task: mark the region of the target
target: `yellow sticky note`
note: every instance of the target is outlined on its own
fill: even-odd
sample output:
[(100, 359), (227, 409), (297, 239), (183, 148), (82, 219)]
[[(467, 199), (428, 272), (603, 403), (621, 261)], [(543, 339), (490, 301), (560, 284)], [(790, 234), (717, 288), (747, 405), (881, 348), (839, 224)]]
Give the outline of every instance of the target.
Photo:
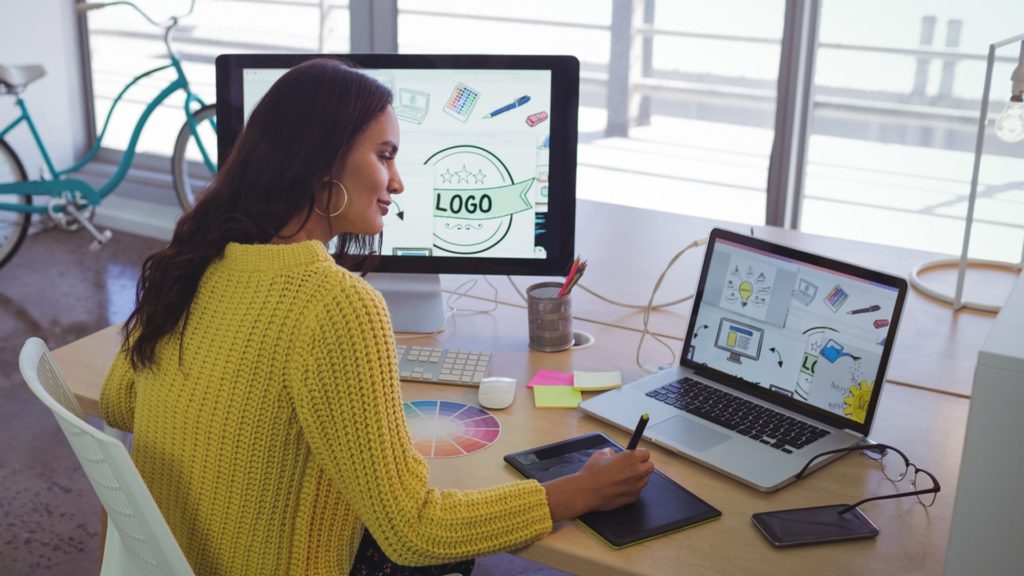
[(533, 386), (535, 408), (576, 408), (582, 400), (581, 392), (569, 386)]
[(621, 373), (618, 371), (596, 372), (580, 371), (573, 371), (573, 387), (578, 390), (587, 391), (603, 391), (621, 387)]

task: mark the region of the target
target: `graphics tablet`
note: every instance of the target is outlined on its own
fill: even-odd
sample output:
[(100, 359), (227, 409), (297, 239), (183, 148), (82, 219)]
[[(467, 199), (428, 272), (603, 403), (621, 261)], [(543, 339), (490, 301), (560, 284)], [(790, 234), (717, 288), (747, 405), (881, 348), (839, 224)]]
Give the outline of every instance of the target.
[[(587, 513), (577, 519), (614, 548), (625, 547), (658, 536), (719, 518), (721, 512), (656, 470), (651, 476), (638, 501), (611, 511)], [(620, 453), (623, 448), (603, 434), (593, 433), (504, 456), (505, 462), (524, 477), (544, 482), (577, 472), (595, 451), (608, 448)]]

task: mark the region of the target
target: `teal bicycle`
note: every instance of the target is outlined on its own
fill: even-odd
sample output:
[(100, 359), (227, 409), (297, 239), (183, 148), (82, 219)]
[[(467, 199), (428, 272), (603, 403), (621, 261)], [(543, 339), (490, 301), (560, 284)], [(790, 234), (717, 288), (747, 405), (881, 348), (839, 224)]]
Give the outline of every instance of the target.
[[(187, 13), (158, 23), (132, 2), (123, 1), (77, 4), (76, 9), (80, 12), (118, 5), (131, 7), (150, 23), (163, 29), (163, 37), (170, 63), (143, 73), (127, 84), (113, 101), (96, 142), (83, 159), (63, 170), (58, 170), (54, 165), (21, 94), (29, 84), (45, 75), (45, 69), (37, 65), (10, 67), (0, 66), (0, 95), (13, 95), (20, 114), (0, 132), (0, 268), (13, 257), (26, 237), (32, 214), (45, 216), (59, 228), (70, 231), (85, 228), (94, 239), (90, 249), (98, 249), (111, 238), (110, 230), (100, 231), (91, 223), (96, 207), (123, 181), (133, 160), (139, 136), (154, 110), (172, 94), (183, 91), (185, 96), (184, 111), (185, 120), (178, 134), (171, 161), (174, 188), (183, 210), (189, 210), (216, 169), (216, 130), (215, 105), (206, 103), (192, 91), (180, 61), (172, 46), (173, 35), (179, 20), (191, 14), (196, 5), (192, 0)], [(99, 151), (113, 112), (124, 95), (140, 80), (172, 68), (177, 75), (147, 106), (136, 123), (129, 142), (113, 175), (98, 187), (68, 175), (91, 163)], [(22, 123), (28, 128), (49, 174), (29, 181), (22, 161), (4, 138)], [(47, 202), (35, 204), (32, 199), (42, 197)]]

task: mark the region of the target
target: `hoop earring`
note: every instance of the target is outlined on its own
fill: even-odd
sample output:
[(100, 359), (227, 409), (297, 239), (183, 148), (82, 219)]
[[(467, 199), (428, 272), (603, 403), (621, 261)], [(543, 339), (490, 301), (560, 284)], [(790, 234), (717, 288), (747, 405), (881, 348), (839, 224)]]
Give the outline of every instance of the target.
[(342, 206), (336, 211), (330, 214), (327, 214), (323, 212), (317, 207), (314, 204), (314, 209), (318, 214), (329, 217), (335, 217), (343, 211), (347, 205), (348, 199), (348, 194), (347, 190), (343, 184), (339, 181), (335, 179), (330, 179), (329, 182), (331, 184), (335, 184), (340, 187), (344, 195), (344, 200)]

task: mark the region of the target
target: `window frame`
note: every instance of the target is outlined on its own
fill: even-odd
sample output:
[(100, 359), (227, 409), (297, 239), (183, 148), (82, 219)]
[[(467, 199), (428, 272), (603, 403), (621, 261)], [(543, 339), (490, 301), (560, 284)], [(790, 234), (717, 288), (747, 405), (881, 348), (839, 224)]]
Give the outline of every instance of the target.
[[(776, 99), (775, 130), (766, 185), (767, 194), (765, 224), (797, 229), (799, 222), (799, 215), (802, 199), (806, 153), (810, 134), (808, 122), (812, 112), (814, 67), (819, 22), (820, 0), (786, 0)], [(352, 53), (398, 53), (398, 0), (349, 0), (350, 48)], [(83, 14), (79, 19), (86, 120), (89, 144), (94, 145), (97, 137), (89, 37), (85, 18)], [(613, 31), (625, 25), (635, 30), (636, 23), (643, 24), (653, 12), (653, 0), (612, 0)], [(158, 154), (138, 153), (135, 160), (142, 169), (162, 170), (169, 158)], [(97, 158), (102, 162), (117, 163), (122, 153), (114, 149), (102, 148)], [(609, 66), (631, 62), (628, 53), (624, 55), (613, 49)], [(632, 71), (625, 70), (618, 74), (610, 69), (608, 83), (619, 77), (628, 79)], [(628, 135), (628, 127), (613, 125), (610, 111), (609, 129)], [(616, 26), (616, 16), (630, 20)], [(639, 42), (629, 41), (629, 45), (640, 46)], [(320, 0), (321, 8), (327, 0)]]

